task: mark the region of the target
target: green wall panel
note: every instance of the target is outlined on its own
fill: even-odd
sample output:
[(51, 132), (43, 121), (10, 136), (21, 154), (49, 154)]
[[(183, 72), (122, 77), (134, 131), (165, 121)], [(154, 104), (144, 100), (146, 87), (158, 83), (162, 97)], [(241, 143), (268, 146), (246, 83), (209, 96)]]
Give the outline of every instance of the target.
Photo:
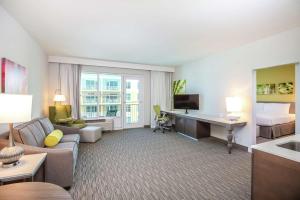
[[(257, 101), (279, 102), (294, 102), (295, 100), (295, 64), (287, 64), (289, 65), (284, 65), (273, 67), (261, 69), (257, 70), (256, 73), (257, 85), (260, 84), (275, 84), (276, 86), (276, 92), (275, 94), (263, 95), (257, 95)], [(293, 82), (294, 87), (294, 91), (293, 94), (279, 94), (278, 89), (278, 84), (280, 83), (284, 83), (286, 82)]]

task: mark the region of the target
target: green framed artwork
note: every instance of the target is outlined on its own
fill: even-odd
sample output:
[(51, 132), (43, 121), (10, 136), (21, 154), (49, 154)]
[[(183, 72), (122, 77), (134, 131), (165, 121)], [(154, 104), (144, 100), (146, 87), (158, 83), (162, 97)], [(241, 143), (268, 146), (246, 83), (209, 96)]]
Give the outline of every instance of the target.
[(274, 84), (258, 84), (257, 87), (257, 95), (269, 95), (276, 94), (276, 85)]
[(173, 81), (173, 88), (172, 86), (173, 91), (173, 95), (181, 94), (185, 93), (186, 85), (186, 80), (177, 80)]
[(284, 83), (279, 83), (278, 86), (278, 94), (293, 94), (294, 87), (293, 82), (286, 82)]

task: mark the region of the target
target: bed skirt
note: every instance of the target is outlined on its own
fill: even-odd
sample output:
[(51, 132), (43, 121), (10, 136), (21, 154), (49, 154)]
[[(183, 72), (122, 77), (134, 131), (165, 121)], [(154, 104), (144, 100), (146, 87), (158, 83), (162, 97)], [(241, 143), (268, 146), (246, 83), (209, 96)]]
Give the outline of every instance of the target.
[(259, 129), (260, 135), (261, 137), (271, 139), (279, 137), (286, 135), (294, 134), (295, 132), (295, 121), (291, 122), (282, 124), (272, 125), (274, 126), (263, 126), (259, 125)]

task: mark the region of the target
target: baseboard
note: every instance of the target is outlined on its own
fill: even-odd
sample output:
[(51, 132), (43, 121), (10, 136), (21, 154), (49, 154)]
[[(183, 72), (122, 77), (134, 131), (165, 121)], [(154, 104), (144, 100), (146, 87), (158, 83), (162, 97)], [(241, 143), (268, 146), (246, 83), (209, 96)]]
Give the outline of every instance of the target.
[[(239, 144), (233, 143), (233, 148), (236, 148), (241, 150), (244, 151), (248, 152), (248, 147), (244, 146)], [(227, 145), (227, 141), (213, 136), (211, 136), (209, 137), (216, 141)]]
[(149, 125), (144, 125), (144, 128), (151, 128), (151, 126)]
[(198, 139), (194, 138), (180, 132), (176, 132), (176, 133), (188, 138), (193, 140), (198, 141)]

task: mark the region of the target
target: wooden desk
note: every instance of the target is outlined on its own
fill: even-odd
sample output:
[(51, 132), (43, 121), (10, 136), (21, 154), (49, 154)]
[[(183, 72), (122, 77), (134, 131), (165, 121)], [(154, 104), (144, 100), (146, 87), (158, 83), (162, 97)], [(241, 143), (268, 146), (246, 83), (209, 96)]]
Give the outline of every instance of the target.
[(226, 118), (215, 117), (210, 115), (200, 114), (185, 114), (181, 112), (177, 111), (161, 111), (175, 117), (175, 130), (190, 137), (197, 139), (204, 137), (209, 137), (210, 135), (210, 126), (211, 124), (220, 126), (224, 127), (227, 131), (228, 135), (227, 136), (227, 142), (228, 152), (230, 155), (232, 148), (233, 132), (234, 128), (239, 127), (245, 126), (247, 122), (245, 121), (231, 121), (224, 119)]
[(53, 184), (48, 183), (36, 182), (28, 182), (24, 183), (18, 183), (1, 186), (0, 187), (0, 199), (3, 200), (41, 200), (45, 199), (50, 200), (72, 200), (72, 198), (68, 192), (61, 187)]

